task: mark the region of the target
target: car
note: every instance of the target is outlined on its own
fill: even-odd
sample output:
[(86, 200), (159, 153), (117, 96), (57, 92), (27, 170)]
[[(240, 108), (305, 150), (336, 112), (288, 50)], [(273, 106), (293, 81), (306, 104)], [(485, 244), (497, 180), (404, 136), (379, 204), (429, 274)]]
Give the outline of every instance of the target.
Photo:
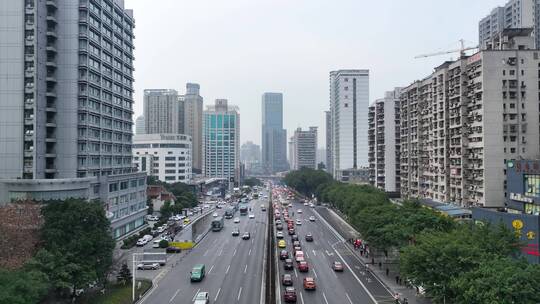
[(294, 241), (292, 242), (297, 241), (299, 240), (298, 235), (294, 234), (292, 235), (291, 236), (291, 241)]
[(344, 268), (343, 269), (343, 265), (342, 263), (338, 261), (334, 261), (332, 264), (332, 269), (337, 272), (343, 272)]
[(294, 266), (293, 264), (293, 260), (289, 258), (290, 259), (285, 259), (284, 264), (284, 269), (287, 270), (293, 270)]
[(188, 218), (184, 218), (183, 223), (187, 225), (188, 224), (190, 223), (190, 219)]
[(313, 277), (305, 277), (303, 280), (303, 285), (305, 290), (314, 290), (316, 289), (316, 285), (315, 281)]
[(281, 239), (284, 237), (284, 236), (282, 231), (278, 231), (276, 234), (276, 238)]
[(155, 270), (159, 269), (160, 266), (159, 263), (141, 263), (137, 265), (137, 269), (140, 270)]
[(304, 206), (308, 206), (308, 203), (306, 202), (303, 203)]
[(293, 284), (293, 282), (291, 274), (283, 274), (281, 280), (283, 285), (286, 286), (292, 286)]
[(302, 214), (302, 209), (298, 209), (297, 212), (298, 214)]
[(309, 219), (309, 221), (314, 222), (315, 221), (315, 217), (314, 216), (310, 216)]
[(177, 247), (170, 246), (166, 248), (166, 253), (180, 253), (181, 251), (181, 249)]
[(289, 258), (289, 254), (287, 250), (281, 250), (280, 255), (280, 260), (284, 260)]
[(283, 230), (283, 225), (279, 224), (276, 226), (277, 231), (278, 230), (279, 231)]
[(310, 202), (309, 207), (314, 208), (315, 208), (315, 206), (312, 202), (311, 204)]
[(275, 222), (276, 225), (278, 225), (282, 224), (282, 221), (280, 219), (276, 219)]
[(148, 242), (148, 241), (141, 238), (142, 239), (140, 239), (136, 242), (136, 246), (140, 246), (138, 247), (146, 245)]
[(159, 233), (163, 233), (164, 232), (166, 228), (162, 226), (160, 226), (160, 228), (159, 226), (157, 230), (158, 232)]
[(302, 225), (302, 220), (301, 219), (297, 219), (296, 221), (296, 225)]
[(310, 233), (309, 233), (305, 235), (305, 240), (308, 242), (313, 242), (313, 235)]
[(309, 266), (308, 264), (305, 260), (303, 261), (298, 262), (298, 270), (301, 272), (308, 272), (309, 270)]
[(240, 223), (240, 219), (237, 217), (235, 218), (234, 219), (234, 223)]
[(219, 213), (215, 212), (211, 215), (214, 217), (218, 217), (218, 214)]
[(294, 235), (295, 233), (295, 231), (293, 227), (292, 229), (288, 229), (288, 234), (290, 235)]
[(210, 303), (209, 297), (209, 293), (207, 292), (200, 292), (195, 296), (194, 300), (194, 304), (206, 304)]
[(294, 247), (298, 246), (302, 246), (300, 244), (300, 241), (298, 240), (294, 241), (293, 240), (293, 245)]
[(187, 211), (187, 216), (193, 216), (193, 212), (189, 211), (188, 213)]
[(160, 246), (160, 244), (161, 240), (155, 240), (152, 245), (152, 248), (159, 248)]
[(248, 232), (244, 232), (243, 236), (242, 237), (243, 240), (249, 240), (250, 238), (250, 233)]
[(293, 249), (295, 251), (301, 251), (302, 250), (301, 246), (294, 246)]
[(232, 236), (239, 236), (240, 232), (239, 229), (234, 229), (232, 232)]
[(255, 215), (253, 214), (249, 214), (249, 219), (254, 219), (255, 217)]
[(280, 248), (284, 248), (286, 247), (286, 243), (285, 240), (280, 240), (278, 243), (278, 247)]
[(296, 303), (297, 299), (296, 291), (294, 287), (286, 287), (286, 288), (283, 295), (285, 303)]

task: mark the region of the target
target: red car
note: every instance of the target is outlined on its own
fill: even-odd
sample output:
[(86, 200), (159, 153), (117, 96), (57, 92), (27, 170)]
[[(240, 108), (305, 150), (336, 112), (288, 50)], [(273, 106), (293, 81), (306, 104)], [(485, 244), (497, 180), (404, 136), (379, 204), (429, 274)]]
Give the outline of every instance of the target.
[(303, 285), (305, 290), (315, 290), (316, 288), (316, 286), (314, 278), (310, 277), (305, 277), (303, 280)]
[(294, 287), (286, 287), (284, 294), (284, 301), (287, 303), (296, 303), (297, 300), (296, 291)]
[(338, 272), (343, 272), (344, 269), (342, 263), (337, 261), (334, 261), (332, 264), (332, 269), (337, 272), (340, 271)]
[(298, 264), (298, 270), (301, 272), (307, 272), (309, 271), (309, 267), (307, 262), (305, 261), (300, 261)]

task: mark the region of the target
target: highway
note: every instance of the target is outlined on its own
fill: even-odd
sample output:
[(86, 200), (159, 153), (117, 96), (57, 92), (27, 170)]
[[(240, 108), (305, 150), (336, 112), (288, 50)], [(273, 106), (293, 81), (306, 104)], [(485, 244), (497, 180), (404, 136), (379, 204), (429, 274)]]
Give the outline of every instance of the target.
[[(309, 265), (309, 273), (303, 273), (298, 271), (296, 262), (294, 262), (295, 270), (284, 270), (283, 261), (279, 260), (278, 275), (280, 289), (278, 295), (280, 299), (277, 303), (284, 303), (283, 295), (284, 287), (281, 283), (281, 277), (285, 272), (293, 275), (293, 285), (296, 289), (297, 295), (297, 303), (306, 304), (316, 303), (327, 304), (338, 303), (351, 304), (361, 303), (365, 304), (378, 303), (394, 303), (391, 294), (374, 276), (366, 272), (365, 267), (343, 243), (343, 239), (335, 234), (324, 222), (313, 209), (295, 201), (289, 211), (289, 217), (302, 220), (302, 225), (295, 225), (296, 233), (299, 238), (303, 252)], [(303, 278), (308, 276), (314, 277), (318, 289), (314, 291), (303, 290)], [(287, 232), (287, 227), (284, 223), (284, 239), (287, 243), (287, 248), (293, 260), (291, 239)], [(340, 261), (344, 267), (344, 272), (335, 272), (331, 267), (332, 261)], [(314, 241), (310, 242), (305, 241), (305, 236), (308, 232), (313, 235)], [(317, 219), (313, 223), (308, 220), (311, 215)], [(275, 247), (279, 259), (279, 252), (283, 249)], [(298, 214), (298, 209), (302, 209), (302, 214)]]
[[(235, 224), (232, 219), (225, 219), (225, 227), (219, 232), (209, 232), (201, 242), (186, 255), (181, 258), (171, 270), (161, 276), (157, 282), (157, 286), (149, 292), (141, 302), (161, 304), (166, 303), (176, 303), (181, 304), (192, 303), (195, 296), (199, 291), (209, 292), (211, 303), (241, 303), (248, 304), (261, 303), (261, 299), (263, 260), (263, 251), (267, 221), (267, 213), (261, 210), (261, 204), (268, 206), (267, 199), (252, 200), (249, 204), (256, 219), (250, 219), (246, 216), (240, 216), (238, 211), (235, 216), (240, 218), (240, 223)], [(190, 282), (190, 272), (193, 266), (201, 263), (206, 265), (206, 277), (200, 282)], [(251, 232), (251, 240), (242, 240), (241, 235), (246, 231)], [(230, 234), (235, 227), (239, 228), (240, 236), (234, 237)], [(225, 209), (220, 209), (218, 213), (223, 214)]]

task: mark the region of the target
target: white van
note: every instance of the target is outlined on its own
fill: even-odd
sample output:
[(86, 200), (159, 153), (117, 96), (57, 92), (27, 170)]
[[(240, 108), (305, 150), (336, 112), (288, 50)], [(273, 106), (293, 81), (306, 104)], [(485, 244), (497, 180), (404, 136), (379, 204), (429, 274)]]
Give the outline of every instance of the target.
[(152, 245), (153, 248), (159, 248), (159, 244), (161, 240), (155, 240)]

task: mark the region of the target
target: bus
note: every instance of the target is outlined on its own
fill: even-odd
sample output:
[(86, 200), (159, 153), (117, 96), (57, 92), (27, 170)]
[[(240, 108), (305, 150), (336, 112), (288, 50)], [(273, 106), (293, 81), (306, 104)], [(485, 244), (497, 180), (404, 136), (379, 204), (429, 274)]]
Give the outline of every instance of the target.
[(221, 231), (224, 226), (224, 218), (222, 217), (218, 217), (212, 221), (212, 231), (218, 232), (216, 231)]
[(226, 219), (230, 219), (233, 218), (234, 215), (236, 210), (235, 209), (234, 207), (228, 207), (226, 211), (225, 210), (225, 215), (224, 215)]
[(246, 205), (241, 205), (240, 208), (240, 215), (247, 215), (248, 213), (248, 206)]

